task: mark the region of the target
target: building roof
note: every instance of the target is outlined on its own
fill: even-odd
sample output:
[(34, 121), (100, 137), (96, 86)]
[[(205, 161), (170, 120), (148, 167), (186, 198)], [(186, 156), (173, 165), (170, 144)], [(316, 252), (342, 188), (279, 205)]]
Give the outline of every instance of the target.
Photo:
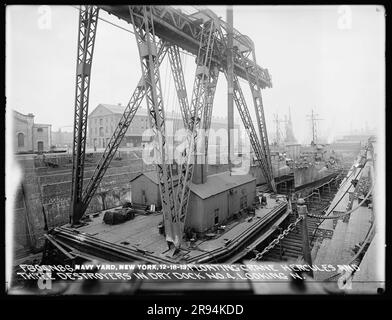
[[(106, 104), (98, 104), (98, 106), (88, 115), (90, 116), (100, 107), (102, 107), (106, 109), (110, 112), (116, 114), (123, 114), (126, 107), (125, 105), (121, 105), (117, 104), (118, 105)], [(182, 117), (181, 113), (177, 113), (169, 111), (165, 111), (165, 118), (168, 120), (175, 120), (182, 121)], [(226, 124), (227, 122), (227, 118), (221, 117), (212, 117), (211, 123), (211, 127), (213, 127), (213, 125), (220, 124)], [(148, 112), (146, 108), (141, 107), (137, 110), (136, 115), (148, 115)], [(235, 126), (238, 126), (238, 123), (234, 123)]]
[(35, 127), (39, 126), (37, 127), (44, 126), (53, 126), (50, 124), (44, 124), (34, 123), (33, 126)]
[(26, 114), (21, 113), (15, 110), (13, 110), (14, 114), (19, 115), (25, 117), (35, 117), (32, 113)]
[[(157, 172), (154, 170), (152, 171), (150, 171), (142, 172), (138, 174), (130, 180), (130, 182), (134, 181), (142, 175), (146, 176), (147, 178), (155, 184), (158, 184), (159, 181), (158, 180)], [(173, 176), (175, 182), (178, 178), (177, 176)]]
[(131, 179), (130, 182), (134, 181), (142, 175), (146, 176), (147, 178), (153, 182), (153, 183), (158, 184), (158, 179), (156, 171), (148, 171), (146, 172), (141, 172)]
[[(119, 105), (103, 104), (99, 104), (93, 111), (101, 106), (102, 107), (106, 108), (109, 111), (116, 114), (123, 114), (126, 107), (125, 105)], [(136, 114), (140, 115), (141, 114), (147, 114), (147, 110), (144, 108), (139, 108)]]
[(197, 184), (191, 183), (191, 191), (201, 198), (205, 199), (217, 194), (224, 192), (230, 189), (256, 180), (254, 177), (249, 174), (239, 175), (230, 175), (229, 172), (225, 172), (207, 176), (207, 181), (203, 184)]
[[(219, 173), (207, 176), (207, 181), (202, 184), (197, 184), (191, 183), (190, 190), (195, 194), (201, 198), (205, 199), (228, 190), (245, 184), (257, 180), (252, 175), (248, 174), (234, 175), (230, 176), (228, 172)], [(158, 179), (156, 171), (150, 171), (146, 172), (140, 173), (130, 180), (130, 182), (134, 181), (142, 175), (146, 176), (147, 178), (155, 184), (158, 184)], [(176, 181), (178, 177), (174, 175), (174, 181)]]

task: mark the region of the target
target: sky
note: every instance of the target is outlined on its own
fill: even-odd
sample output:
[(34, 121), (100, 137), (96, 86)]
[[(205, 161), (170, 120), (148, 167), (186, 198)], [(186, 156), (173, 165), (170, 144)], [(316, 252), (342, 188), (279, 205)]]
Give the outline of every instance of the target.
[[(295, 136), (302, 143), (309, 143), (311, 139), (311, 125), (307, 117), (313, 109), (322, 120), (318, 122), (318, 134), (329, 141), (337, 135), (350, 130), (361, 130), (365, 128), (378, 128), (384, 120), (385, 109), (385, 12), (382, 6), (234, 6), (234, 28), (252, 39), (255, 45), (257, 63), (271, 73), (273, 87), (263, 90), (264, 109), (270, 141), (274, 139), (275, 128), (274, 113), (282, 119), (291, 111)], [(71, 6), (6, 6), (6, 111), (13, 109), (23, 113), (34, 113), (36, 122), (52, 124), (53, 129), (71, 130), (73, 122), (77, 39), (78, 31), (78, 10)], [(92, 69), (89, 113), (100, 103), (127, 104), (141, 76), (141, 69), (135, 36), (131, 33), (100, 20), (98, 25)], [(175, 97), (169, 68), (165, 60), (160, 69), (165, 109), (178, 111), (178, 103)], [(227, 86), (223, 73), (218, 82), (213, 112), (213, 116), (227, 116)], [(188, 95), (190, 100), (195, 69), (194, 57), (183, 54), (183, 59)], [(131, 31), (133, 27), (101, 11), (99, 17)], [(245, 81), (240, 81), (254, 120), (253, 105), (249, 88)], [(226, 6), (208, 6), (219, 16), (226, 19)], [(186, 12), (193, 8), (183, 7)]]

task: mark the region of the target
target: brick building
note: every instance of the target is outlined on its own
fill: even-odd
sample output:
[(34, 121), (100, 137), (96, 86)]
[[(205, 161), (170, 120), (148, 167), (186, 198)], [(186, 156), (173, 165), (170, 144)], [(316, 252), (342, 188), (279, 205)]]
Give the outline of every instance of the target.
[[(109, 142), (122, 116), (126, 106), (120, 104), (116, 105), (104, 104), (100, 104), (88, 115), (88, 124), (87, 143), (89, 148), (94, 148), (95, 145), (98, 148), (105, 148)], [(142, 138), (144, 131), (150, 128), (149, 116), (146, 108), (140, 107), (133, 119), (120, 146), (123, 147), (137, 147), (142, 145)], [(166, 112), (165, 117), (166, 130), (168, 135), (166, 138), (169, 139), (173, 136), (170, 133), (172, 129), (176, 130), (184, 127), (181, 115), (170, 112)], [(227, 129), (227, 120), (224, 118), (219, 118), (213, 117), (211, 124), (211, 128), (216, 130), (223, 129)], [(234, 128), (239, 129), (239, 125), (235, 123)]]
[(14, 149), (16, 153), (21, 152), (42, 152), (49, 151), (52, 145), (51, 134), (51, 124), (40, 124), (34, 123), (34, 115), (30, 113), (26, 115), (18, 112), (14, 110), (13, 113), (14, 122), (13, 120), (14, 144)]

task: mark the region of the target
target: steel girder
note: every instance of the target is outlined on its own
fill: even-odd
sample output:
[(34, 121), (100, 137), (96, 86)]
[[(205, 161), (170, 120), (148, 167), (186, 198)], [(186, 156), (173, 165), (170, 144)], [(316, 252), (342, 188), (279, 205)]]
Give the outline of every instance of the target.
[(191, 139), (191, 143), (188, 150), (186, 166), (183, 166), (179, 180), (183, 185), (182, 189), (179, 188), (177, 195), (180, 204), (179, 211), (179, 219), (183, 230), (185, 223), (190, 193), (190, 183), (191, 185), (194, 169), (194, 157), (199, 139), (205, 139), (205, 130), (202, 132), (202, 137), (197, 137), (201, 129), (205, 129), (206, 116), (210, 114), (207, 108), (212, 108), (212, 104), (209, 103), (209, 98), (212, 91), (209, 86), (210, 85), (212, 68), (215, 72), (215, 68), (212, 64), (212, 54), (214, 46), (214, 42), (216, 29), (216, 24), (214, 20), (209, 20), (203, 24), (203, 30), (200, 35), (200, 42), (198, 55), (196, 59), (197, 64), (195, 77), (192, 94), (191, 105), (192, 115), (190, 125), (190, 130), (192, 135)]
[[(184, 125), (184, 127), (187, 131), (186, 134), (185, 149), (179, 154), (180, 158), (178, 162), (178, 183), (175, 195), (175, 200), (177, 203), (177, 220), (180, 224), (180, 246), (181, 244), (185, 221), (185, 217), (184, 210), (186, 214), (189, 193), (189, 189), (192, 177), (192, 170), (190, 171), (192, 165), (189, 160), (189, 159), (193, 154), (192, 150), (193, 146), (192, 140), (193, 136), (193, 120), (194, 110), (190, 108), (188, 100), (181, 59), (178, 46), (173, 45), (168, 48), (169, 56), (169, 60), (177, 94), (177, 97), (179, 102)], [(171, 223), (171, 221), (167, 221), (167, 225)]]
[[(198, 20), (198, 15), (189, 15), (170, 6), (153, 6), (152, 10), (154, 17), (154, 22), (155, 32), (157, 36), (166, 41), (174, 44), (196, 56), (198, 52), (198, 45), (199, 35), (201, 31), (201, 25)], [(251, 59), (246, 59), (246, 63), (250, 68), (252, 81), (258, 81), (262, 88), (268, 87), (272, 87), (271, 79), (267, 69), (254, 64)], [(101, 8), (110, 14), (114, 15), (120, 19), (130, 22), (128, 10), (127, 6), (111, 5), (102, 5)], [(218, 50), (213, 52), (212, 61), (225, 67), (227, 58), (224, 52)], [(236, 39), (251, 50), (253, 47), (253, 42), (246, 36), (241, 34), (234, 28), (234, 35)], [(234, 56), (234, 72), (241, 78), (246, 79), (245, 71), (241, 63)], [(210, 14), (206, 10), (202, 9), (201, 13), (212, 16), (216, 14)], [(224, 46), (223, 40), (216, 40), (215, 43), (220, 42), (219, 46)], [(225, 29), (225, 24), (221, 19), (219, 23)]]
[[(233, 75), (233, 96), (242, 120), (250, 139), (251, 144), (262, 172), (268, 183), (273, 191), (276, 192), (276, 188), (273, 176), (270, 154), (267, 134), (261, 97), (261, 89), (259, 85), (251, 81), (250, 73), (258, 74), (253, 65), (257, 65), (255, 59), (254, 50), (250, 51), (240, 52), (238, 51), (234, 52), (234, 57), (246, 71), (246, 75), (251, 89), (256, 112), (257, 121), (260, 135), (260, 141), (258, 137), (255, 129), (239, 82), (238, 76), (235, 72)], [(222, 28), (219, 28), (218, 33), (222, 43), (226, 43), (222, 39), (225, 39)], [(249, 55), (253, 53), (254, 62), (250, 63)], [(223, 70), (227, 78), (226, 65)], [(221, 48), (221, 50), (228, 50), (227, 46)]]
[(261, 145), (259, 140), (248, 108), (239, 82), (238, 76), (234, 74), (233, 77), (233, 97), (235, 102), (242, 121), (246, 131), (249, 137), (251, 144), (253, 150), (259, 163), (259, 166), (264, 176), (266, 177), (269, 175), (266, 171), (267, 165), (265, 162), (265, 157), (263, 153)]
[(267, 166), (268, 170), (267, 182), (270, 186), (274, 193), (277, 191), (274, 179), (270, 153), (268, 138), (266, 126), (266, 121), (265, 121), (263, 104), (262, 100), (261, 89), (257, 84), (253, 84), (252, 82), (248, 81), (251, 88), (254, 104), (257, 122), (259, 130), (260, 138), (264, 152)]
[[(262, 100), (261, 89), (259, 85), (251, 81), (250, 74), (252, 67), (247, 65), (245, 58), (241, 53), (237, 52), (237, 55), (242, 63), (245, 69), (252, 95), (256, 116), (260, 138), (261, 145), (263, 154), (263, 166), (265, 166), (265, 170), (262, 171), (266, 173), (265, 177), (271, 189), (276, 193), (276, 187), (273, 175), (273, 171), (271, 161), (269, 145), (263, 106)], [(254, 50), (253, 55), (254, 62), (256, 65), (256, 60)]]
[(211, 113), (208, 108), (212, 108), (211, 92), (213, 96), (215, 90), (211, 88), (211, 73), (218, 72), (217, 68), (213, 67), (213, 72), (211, 72), (211, 59), (214, 42), (214, 33), (216, 29), (215, 21), (212, 20), (205, 22), (203, 31), (200, 35), (200, 42), (198, 56), (196, 60), (197, 66), (190, 108), (186, 95), (185, 83), (182, 70), (178, 47), (173, 47), (168, 51), (178, 97), (185, 127), (188, 131), (186, 139), (186, 148), (181, 154), (181, 160), (179, 164), (178, 185), (176, 195), (178, 220), (180, 224), (181, 238), (183, 233), (190, 194), (190, 185), (192, 181), (194, 166), (194, 152), (197, 145), (199, 129), (203, 123), (203, 129), (208, 116)]
[[(115, 130), (96, 168), (83, 193), (83, 213), (84, 213), (101, 182), (105, 173), (106, 172), (122, 141), (136, 113), (140, 106), (145, 95), (145, 90), (143, 78), (141, 78), (119, 121)], [(167, 51), (167, 49), (163, 43), (159, 41), (158, 46), (158, 66), (162, 63)]]
[(205, 142), (204, 140), (205, 145), (204, 149), (205, 155), (204, 153), (205, 159), (205, 164), (207, 164), (208, 150), (209, 132), (211, 124), (213, 105), (216, 89), (220, 73), (218, 67), (214, 64), (209, 71), (209, 81), (207, 85), (204, 113), (203, 120), (204, 118), (203, 124), (203, 128), (205, 131)]
[[(151, 9), (145, 6), (141, 7), (134, 7), (130, 6), (129, 10), (139, 51), (143, 78), (145, 87), (147, 106), (151, 121), (152, 130), (156, 133), (155, 140), (159, 140), (155, 145), (154, 151), (157, 157), (155, 160), (157, 171), (163, 211), (165, 219), (165, 227), (166, 237), (167, 241), (174, 243), (177, 248), (181, 240), (181, 234), (176, 212), (176, 203), (174, 197), (174, 190), (172, 174), (172, 165), (167, 163), (167, 152), (164, 108), (161, 88), (159, 68), (157, 61), (157, 54)], [(166, 223), (168, 220), (172, 223)]]
[(90, 82), (91, 69), (99, 11), (98, 7), (92, 6), (81, 6), (79, 13), (79, 23), (78, 44), (77, 55), (76, 78), (75, 99), (73, 153), (72, 186), (71, 195), (71, 212), (70, 221), (73, 226), (79, 224), (80, 219), (83, 214), (82, 205), (83, 178), (84, 172), (85, 151), (86, 143), (87, 123)]
[(190, 120), (192, 115), (188, 101), (186, 88), (182, 65), (179, 48), (177, 45), (169, 45), (168, 50), (169, 62), (170, 64), (176, 90), (177, 96), (179, 103), (185, 129), (189, 129), (190, 124)]

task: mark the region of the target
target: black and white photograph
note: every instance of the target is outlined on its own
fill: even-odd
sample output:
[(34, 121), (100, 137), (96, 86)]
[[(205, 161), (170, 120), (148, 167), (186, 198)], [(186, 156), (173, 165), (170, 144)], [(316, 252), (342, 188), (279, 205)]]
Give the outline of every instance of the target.
[[(5, 5), (5, 230), (6, 294), (10, 296), (149, 295), (171, 296), (210, 295), (255, 296), (302, 295), (339, 296), (384, 296), (386, 272), (386, 135), (386, 8), (381, 5), (68, 5), (15, 5)], [(165, 307), (152, 302), (143, 314), (177, 316), (241, 314), (246, 311), (241, 303)]]

